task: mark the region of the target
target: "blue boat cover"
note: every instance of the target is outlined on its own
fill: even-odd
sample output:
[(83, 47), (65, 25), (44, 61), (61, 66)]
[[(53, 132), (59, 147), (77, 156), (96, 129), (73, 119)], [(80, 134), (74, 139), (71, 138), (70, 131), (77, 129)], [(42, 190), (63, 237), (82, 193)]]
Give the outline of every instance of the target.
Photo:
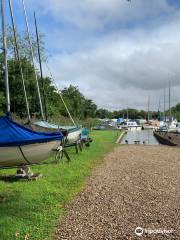
[(29, 144), (38, 143), (49, 142), (55, 140), (60, 140), (63, 138), (63, 134), (60, 132), (53, 133), (39, 132), (34, 131), (23, 126), (11, 120), (8, 116), (3, 116), (5, 117), (0, 117), (0, 147), (17, 146), (25, 145)]
[(77, 130), (80, 128), (76, 126), (65, 126), (53, 124), (46, 121), (38, 121), (34, 122), (35, 125), (45, 128), (54, 129), (58, 129), (56, 130), (61, 129), (69, 131), (67, 132), (72, 132)]

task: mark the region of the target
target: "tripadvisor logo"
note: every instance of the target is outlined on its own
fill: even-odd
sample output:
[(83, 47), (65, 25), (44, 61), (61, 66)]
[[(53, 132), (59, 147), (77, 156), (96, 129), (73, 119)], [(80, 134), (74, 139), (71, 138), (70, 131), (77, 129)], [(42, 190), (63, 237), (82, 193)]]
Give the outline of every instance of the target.
[(139, 227), (138, 226), (135, 230), (135, 234), (138, 236), (142, 236), (144, 231), (143, 228)]
[(135, 233), (137, 236), (141, 236), (145, 233), (146, 234), (150, 234), (148, 235), (153, 234), (171, 234), (175, 231), (172, 229), (168, 229), (170, 230), (166, 229), (151, 229), (147, 228), (149, 229), (144, 228), (144, 229), (141, 227), (136, 227), (135, 232)]

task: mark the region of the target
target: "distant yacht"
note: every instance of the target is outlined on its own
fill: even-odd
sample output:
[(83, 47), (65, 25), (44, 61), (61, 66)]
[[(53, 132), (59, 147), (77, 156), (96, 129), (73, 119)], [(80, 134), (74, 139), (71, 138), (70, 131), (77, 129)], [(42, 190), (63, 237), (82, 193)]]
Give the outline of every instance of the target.
[(128, 121), (124, 123), (121, 127), (123, 129), (130, 131), (137, 131), (142, 129), (143, 128), (139, 125), (138, 125), (136, 121)]

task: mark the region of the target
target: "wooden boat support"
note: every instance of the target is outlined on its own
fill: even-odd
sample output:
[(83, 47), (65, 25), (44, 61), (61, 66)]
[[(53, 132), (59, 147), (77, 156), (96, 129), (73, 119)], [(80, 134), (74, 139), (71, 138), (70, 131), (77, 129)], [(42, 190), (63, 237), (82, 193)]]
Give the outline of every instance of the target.
[(66, 148), (74, 146), (75, 148), (76, 153), (78, 154), (80, 149), (81, 152), (82, 150), (82, 144), (80, 139), (76, 141), (76, 142), (68, 144), (65, 145), (65, 149)]
[(36, 180), (44, 175), (38, 173), (36, 174), (33, 173), (29, 166), (25, 165), (25, 166), (20, 167), (22, 168), (17, 169), (17, 174), (16, 172), (15, 178), (18, 180)]
[(72, 159), (69, 156), (68, 151), (67, 153), (66, 148), (73, 147), (74, 145), (77, 154), (78, 154), (80, 150), (81, 152), (84, 146), (89, 147), (91, 142), (92, 142), (92, 139), (90, 138), (88, 138), (85, 142), (84, 139), (79, 139), (76, 141), (71, 143), (67, 143), (67, 139), (65, 137), (65, 139), (58, 147), (57, 144), (53, 150), (56, 151), (55, 159), (57, 163), (58, 162), (63, 158), (64, 155), (69, 162)]
[(64, 148), (61, 144), (60, 146), (52, 150), (56, 151), (55, 160), (57, 162), (59, 162), (63, 157), (64, 155), (69, 162), (71, 160), (65, 148), (65, 146)]
[(25, 165), (24, 166), (18, 167), (15, 176), (14, 174), (8, 175), (10, 174), (6, 175), (2, 175), (0, 176), (0, 180), (7, 182), (11, 182), (18, 181), (26, 180), (30, 181), (37, 180), (41, 177), (43, 176), (43, 174), (37, 173), (34, 174), (29, 166)]
[(67, 151), (66, 150), (67, 148), (72, 147), (74, 146), (75, 148), (76, 153), (78, 154), (80, 150), (81, 151), (82, 151), (83, 145), (82, 141), (80, 140), (82, 139), (78, 139), (77, 141), (70, 143), (69, 144), (67, 138), (63, 138), (65, 139), (59, 143), (61, 144), (56, 145), (53, 150), (56, 151), (55, 159), (57, 162), (63, 158), (65, 156), (68, 161), (70, 161), (71, 160)]

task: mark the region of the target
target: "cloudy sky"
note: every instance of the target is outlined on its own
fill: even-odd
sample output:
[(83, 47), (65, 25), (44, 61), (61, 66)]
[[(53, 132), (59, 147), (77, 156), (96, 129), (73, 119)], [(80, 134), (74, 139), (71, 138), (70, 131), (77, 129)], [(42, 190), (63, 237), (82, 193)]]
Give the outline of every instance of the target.
[[(128, 107), (131, 108), (147, 109), (148, 96), (150, 96), (151, 102), (151, 109), (157, 110), (160, 98), (163, 107), (163, 89), (168, 86), (168, 81), (171, 81), (172, 101), (173, 105), (180, 101), (180, 0), (131, 0), (131, 2), (124, 0), (25, 0), (30, 21), (31, 32), (34, 31), (33, 20), (33, 11), (36, 11), (40, 31), (45, 34), (45, 42), (49, 58), (49, 64), (58, 86), (62, 88), (71, 84), (78, 86), (85, 96), (94, 100), (98, 107), (103, 107), (112, 110), (124, 108)], [(18, 25), (21, 30), (24, 26), (22, 14), (21, 0), (14, 0), (15, 16)]]

